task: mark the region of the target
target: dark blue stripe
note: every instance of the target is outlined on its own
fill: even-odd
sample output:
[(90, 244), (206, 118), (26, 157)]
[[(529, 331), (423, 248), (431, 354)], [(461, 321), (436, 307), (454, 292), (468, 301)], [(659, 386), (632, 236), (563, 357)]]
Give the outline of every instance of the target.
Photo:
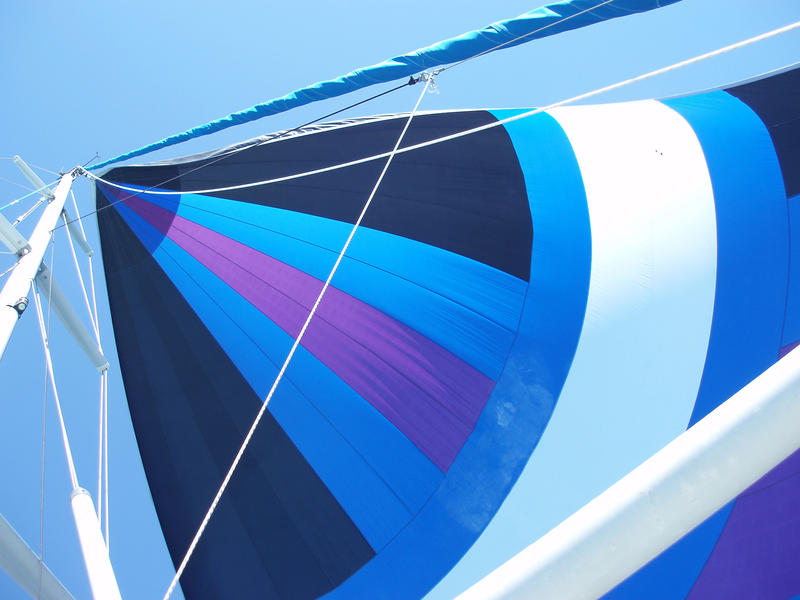
[[(147, 250), (151, 253), (158, 247), (164, 237), (162, 233), (156, 229), (131, 209), (127, 207), (124, 203), (116, 203), (114, 207)], [(107, 193), (106, 190), (98, 186), (97, 190), (102, 192), (111, 203), (117, 200), (113, 195)]]
[(790, 228), (790, 246), (789, 277), (784, 328), (781, 345), (788, 346), (800, 340), (800, 196), (795, 196), (787, 201), (788, 205)]
[[(269, 409), (373, 547), (378, 550), (404, 525), (435, 488), (442, 476), (437, 468), (390, 423), (301, 346), (279, 390), (272, 399)], [(292, 343), (292, 339), (259, 311), (174, 243), (166, 238), (154, 257), (189, 303), (259, 397), (265, 398)]]
[[(182, 556), (261, 402), (186, 302), (121, 217), (117, 210), (100, 210), (99, 221), (109, 299), (128, 402), (148, 481), (171, 555), (177, 562)], [(256, 589), (263, 598), (315, 598), (351, 575), (374, 554), (367, 542), (271, 415), (266, 413), (185, 573), (184, 592), (191, 598), (250, 597)], [(101, 194), (97, 194), (98, 206), (107, 206)]]
[(412, 522), (380, 553), (340, 587), (330, 593), (327, 598), (418, 598), (425, 594), (456, 563), (485, 528), (518, 477), (553, 411), (573, 357), (584, 318), (590, 267), (590, 241), (588, 208), (577, 162), (564, 132), (551, 117), (542, 114), (506, 125), (515, 147), (524, 176), (533, 218), (534, 235), (530, 283), (517, 336), (502, 375), (473, 432), (452, 465), (440, 487)]
[[(776, 361), (781, 342), (788, 272), (788, 225), (780, 166), (767, 130), (755, 113), (743, 103), (725, 92), (711, 93), (664, 102), (687, 120), (696, 133), (705, 154), (714, 194), (717, 223), (717, 271), (715, 300), (708, 350), (698, 395), (689, 426), (701, 419)], [(731, 502), (702, 525), (606, 596), (607, 600), (636, 599), (644, 597), (670, 599), (685, 598), (713, 548), (732, 508)]]
[[(373, 547), (379, 550), (400, 529), (428, 498), (441, 480), (441, 472), (406, 438), (388, 421), (312, 355), (301, 347), (297, 352), (283, 384), (268, 408)], [(156, 260), (259, 397), (265, 397), (292, 343), (292, 339), (265, 316), (169, 239), (165, 238), (153, 253)], [(137, 236), (149, 239), (159, 233), (131, 209), (121, 204), (116, 207)]]

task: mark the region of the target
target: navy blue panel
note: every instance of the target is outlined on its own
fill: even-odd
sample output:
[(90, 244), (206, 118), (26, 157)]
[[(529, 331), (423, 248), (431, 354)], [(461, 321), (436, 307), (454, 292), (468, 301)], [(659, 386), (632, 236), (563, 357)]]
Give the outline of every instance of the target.
[[(419, 241), (483, 262), (527, 281), (529, 276), (532, 230), (523, 177), (506, 129), (498, 126), (485, 131), (396, 156), (362, 225)], [(168, 167), (121, 167), (106, 174), (107, 180), (188, 191), (221, 187), (301, 173), (387, 152), (393, 147), (408, 117), (401, 116), (327, 130), (248, 148), (220, 159), (212, 158), (172, 165), (181, 173), (181, 180), (164, 181), (174, 176)], [(385, 163), (384, 159), (271, 185), (219, 192), (220, 197), (296, 211), (351, 223), (356, 220)], [(405, 138), (403, 148), (496, 121), (486, 110), (420, 115), (414, 118)]]
[[(168, 547), (175, 563), (179, 562), (261, 403), (241, 375), (114, 209), (100, 211), (99, 221), (110, 304), (126, 392), (145, 470)], [(270, 414), (266, 413), (184, 576), (184, 590), (188, 598), (315, 598), (341, 583), (374, 555), (367, 542)], [(99, 207), (105, 204), (102, 194), (97, 194)]]
[(787, 197), (800, 193), (800, 67), (789, 71), (746, 84), (730, 88), (726, 91), (744, 102), (756, 113), (767, 127), (780, 162)]
[(781, 345), (786, 347), (800, 340), (800, 196), (796, 196), (787, 200), (789, 213), (790, 233), (789, 281), (783, 335)]

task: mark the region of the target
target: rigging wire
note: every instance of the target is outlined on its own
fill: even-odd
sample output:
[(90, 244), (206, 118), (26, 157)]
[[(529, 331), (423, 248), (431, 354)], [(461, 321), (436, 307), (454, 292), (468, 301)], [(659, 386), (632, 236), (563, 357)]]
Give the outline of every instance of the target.
[[(39, 535), (39, 567), (37, 591), (37, 599), (41, 597), (44, 566), (44, 517), (45, 495), (46, 440), (47, 422), (48, 374), (46, 361), (45, 359), (44, 366), (42, 413), (41, 469), (40, 486), (40, 512)], [(50, 260), (51, 270), (51, 276), (49, 279), (49, 296), (51, 296), (53, 279), (52, 275), (55, 267), (54, 259), (55, 255), (54, 250), (55, 249), (54, 240), (51, 240), (51, 256)], [(46, 331), (49, 338), (52, 307), (48, 302), (47, 322)]]
[[(788, 32), (800, 27), (800, 21), (700, 55), (585, 93), (541, 107), (470, 129), (402, 148), (397, 150), (398, 154), (412, 151), (452, 140), (503, 125), (569, 104), (577, 102), (700, 62), (720, 55)], [(207, 194), (267, 185), (306, 177), (386, 158), (391, 152), (382, 153), (322, 168), (256, 182), (207, 189), (174, 191), (170, 190), (141, 190), (106, 180), (86, 171), (80, 172), (89, 178), (115, 188), (130, 192), (135, 196), (145, 193), (157, 195)], [(83, 218), (108, 207), (127, 200), (129, 196), (113, 202), (81, 217)]]
[[(413, 76), (405, 83), (338, 110), (329, 113), (311, 121), (271, 136), (266, 140), (237, 148), (230, 152), (222, 154), (214, 160), (194, 168), (177, 176), (172, 177), (146, 189), (145, 191), (161, 186), (174, 180), (211, 165), (226, 157), (249, 148), (264, 144), (286, 136), (308, 126), (341, 113), (345, 111), (418, 82), (419, 78), (415, 79)], [(616, 0), (605, 0), (593, 6), (543, 26), (537, 29), (515, 37), (450, 65), (438, 68), (433, 72), (436, 74), (451, 69), (481, 56), (517, 42), (522, 39), (536, 34), (546, 29), (551, 28), (615, 1)], [(75, 218), (82, 219), (108, 207), (104, 206), (94, 211)]]
[[(102, 524), (103, 512), (103, 465), (107, 463), (107, 437), (105, 433), (106, 417), (104, 390), (104, 373), (100, 373), (100, 381), (98, 441), (98, 480), (97, 505), (98, 519)], [(67, 237), (75, 269), (80, 285), (85, 305), (98, 348), (102, 352), (98, 325), (95, 314), (92, 309), (84, 280), (77, 257), (70, 229), (66, 227)], [(67, 223), (66, 212), (62, 212), (61, 217), (64, 223)], [(73, 206), (77, 209), (74, 193), (72, 193)], [(81, 234), (85, 236), (85, 231), (81, 223)], [(93, 288), (92, 293), (94, 299), (95, 295)], [(106, 519), (107, 517), (107, 505), (106, 507)], [(106, 524), (106, 532), (108, 528)]]
[(8, 178), (4, 177), (0, 177), (0, 180), (4, 181), (26, 190), (33, 190), (30, 186), (23, 184), (20, 183)]
[(16, 218), (12, 225), (15, 227), (26, 219), (37, 209), (45, 202), (45, 198), (43, 195), (33, 206), (24, 213)]
[[(73, 260), (74, 265), (81, 288), (84, 301), (95, 338), (98, 347), (101, 347), (98, 327), (90, 303), (83, 276), (78, 261), (71, 233), (68, 227), (66, 229), (68, 242)], [(61, 216), (63, 222), (66, 226), (67, 220), (66, 212), (62, 211)]]
[(35, 168), (39, 169), (53, 175), (59, 176), (59, 177), (64, 173), (62, 173), (55, 171), (49, 169), (29, 162), (27, 162), (28, 165)]
[(99, 389), (99, 409), (98, 432), (98, 451), (97, 490), (97, 504), (98, 520), (102, 522), (103, 506), (102, 486), (103, 482), (103, 442), (104, 408), (103, 383), (101, 377)]
[(72, 453), (66, 429), (64, 418), (54, 374), (52, 358), (49, 345), (49, 340), (46, 331), (45, 324), (42, 312), (40, 295), (38, 289), (38, 284), (34, 281), (34, 300), (45, 356), (46, 363), (57, 411), (65, 452), (71, 482), (74, 489), (78, 487), (78, 481)]
[[(105, 515), (105, 536), (106, 548), (110, 551), (109, 528), (108, 470), (108, 371), (101, 372), (99, 391), (98, 455), (97, 503), (98, 519), (101, 523)], [(94, 279), (92, 254), (87, 256), (91, 295), (90, 319), (93, 325), (99, 351), (103, 352), (99, 326), (99, 320), (97, 306), (96, 288)], [(76, 214), (80, 214), (78, 208), (74, 192), (70, 190), (72, 202)], [(78, 224), (82, 235), (86, 240), (86, 234), (83, 221), (79, 219)], [(97, 154), (85, 164), (98, 158)], [(103, 491), (103, 481), (105, 481), (105, 495)], [(105, 507), (103, 502), (105, 497)]]
[[(103, 162), (99, 166), (107, 166), (178, 144), (223, 130), (244, 123), (253, 122), (261, 118), (289, 110), (307, 104), (315, 100), (309, 100), (296, 104), (292, 107), (273, 110), (260, 116), (253, 116), (249, 113), (257, 112), (265, 107), (274, 105), (281, 102), (286, 103), (288, 96), (271, 100), (205, 124), (171, 136)], [(533, 31), (515, 36), (503, 42), (498, 43), (486, 49), (453, 64), (453, 67), (485, 54), (516, 43), (525, 38), (568, 21), (578, 16), (587, 14), (616, 0), (603, 0), (597, 4), (573, 14), (560, 18)], [(439, 62), (434, 65), (420, 65), (412, 57), (417, 53), (407, 53), (401, 56), (386, 60), (382, 65), (394, 61), (408, 61), (407, 67), (412, 65), (424, 68), (432, 68), (434, 74), (441, 72), (443, 63)], [(493, 24), (478, 31), (474, 31), (463, 35), (476, 35), (485, 36), (484, 31), (492, 26), (497, 34), (502, 31)], [(295, 91), (290, 95), (306, 94), (319, 84), (314, 86), (308, 86)], [(617, 7), (618, 17), (620, 13), (627, 14), (636, 13), (641, 11), (627, 9), (623, 7)], [(547, 5), (544, 9), (548, 11), (547, 17), (551, 19), (551, 15), (560, 16)], [(525, 17), (531, 13), (526, 13), (518, 17), (505, 22), (512, 22)], [(327, 98), (347, 94), (347, 91), (335, 93)], [(360, 85), (359, 90), (375, 84), (368, 83)], [(430, 53), (433, 47), (428, 47), (421, 51)], [(336, 80), (320, 82), (324, 85), (336, 82)], [(413, 78), (413, 74), (404, 69), (405, 75), (409, 75)], [(373, 67), (366, 67), (362, 71), (371, 71)], [(506, 27), (503, 36), (510, 35)], [(444, 41), (451, 44), (457, 38)], [(352, 73), (338, 80), (350, 78)], [(374, 83), (383, 82), (381, 77)], [(400, 79), (396, 74), (393, 79)], [(426, 62), (424, 54), (422, 63)]]
[[(23, 200), (35, 195), (40, 194), (44, 188), (40, 188), (29, 192), (29, 193), (15, 199), (0, 207), (0, 211), (4, 210), (18, 203)], [(60, 180), (60, 178), (49, 183), (47, 183), (45, 187), (49, 188), (57, 184)]]
[[(106, 548), (109, 549), (108, 477), (108, 426), (107, 371), (100, 373), (99, 386), (99, 415), (98, 438), (98, 482), (97, 503), (98, 521), (105, 524), (105, 534)], [(92, 300), (91, 305), (70, 230), (67, 226), (66, 231), (75, 269), (79, 280), (84, 301), (98, 348), (102, 354), (102, 349), (96, 300), (96, 292), (93, 273), (92, 255), (87, 256), (90, 279), (90, 283)], [(77, 215), (78, 207), (74, 192), (70, 191), (73, 206)], [(79, 222), (80, 234), (86, 239), (83, 223)], [(62, 212), (61, 217), (65, 224), (67, 223), (66, 212)]]
[[(266, 139), (256, 141), (250, 144), (246, 144), (220, 153), (201, 165), (183, 172), (146, 189), (146, 191), (160, 187), (168, 183), (217, 163), (242, 151), (276, 141), (299, 131), (304, 128), (376, 99), (417, 83), (419, 79), (412, 78), (407, 82), (394, 87), (311, 120), (295, 127), (268, 135)], [(108, 207), (104, 206), (79, 216), (68, 222), (80, 221)], [(85, 174), (89, 176), (90, 172), (81, 170)], [(109, 203), (109, 206), (117, 203)]]
[(110, 553), (109, 515), (109, 474), (108, 431), (108, 370), (103, 372), (101, 377), (103, 390), (103, 444), (104, 466), (104, 500), (105, 504), (104, 517), (104, 528), (106, 548)]
[(4, 277), (16, 268), (19, 262), (15, 262), (13, 265), (1, 273), (0, 274), (0, 278)]
[(370, 206), (424, 96), (431, 84), (432, 76), (427, 76), (425, 85), (396, 142), (393, 150), (389, 155), (379, 176), (331, 270), (318, 296), (292, 346), (282, 366), (256, 416), (191, 543), (164, 596), (164, 600), (168, 600), (171, 595), (211, 518), (222, 496), (248, 445), (300, 343), (348, 249), (356, 232)]

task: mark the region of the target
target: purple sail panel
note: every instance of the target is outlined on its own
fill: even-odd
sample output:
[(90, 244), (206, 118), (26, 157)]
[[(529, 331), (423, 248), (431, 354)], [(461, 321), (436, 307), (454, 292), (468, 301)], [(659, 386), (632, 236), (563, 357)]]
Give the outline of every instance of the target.
[[(420, 334), (374, 308), (331, 286), (304, 338), (303, 345), (396, 426), (442, 470), (447, 470), (472, 429), (494, 385), (493, 381), (454, 355)], [(234, 240), (178, 216), (169, 220), (163, 209), (138, 197), (124, 202), (234, 289), (292, 337), (296, 337), (323, 284), (320, 280)]]
[(739, 496), (723, 531), (705, 567), (688, 597), (691, 600), (709, 599), (745, 599), (758, 598), (779, 600), (792, 597), (800, 587), (800, 451), (798, 451)]

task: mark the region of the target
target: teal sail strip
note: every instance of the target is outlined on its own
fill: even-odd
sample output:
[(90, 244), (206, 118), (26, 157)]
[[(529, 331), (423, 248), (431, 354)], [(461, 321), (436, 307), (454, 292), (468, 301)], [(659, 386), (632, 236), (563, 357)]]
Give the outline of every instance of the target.
[(514, 46), (559, 33), (583, 27), (614, 18), (647, 11), (674, 3), (680, 0), (564, 0), (545, 5), (512, 19), (497, 22), (487, 26), (387, 60), (377, 64), (361, 68), (334, 79), (319, 82), (292, 92), (286, 95), (236, 112), (94, 165), (90, 169), (95, 170), (167, 147), (318, 101), (336, 97), (374, 85), (408, 78), (425, 70), (462, 61), (481, 54)]

